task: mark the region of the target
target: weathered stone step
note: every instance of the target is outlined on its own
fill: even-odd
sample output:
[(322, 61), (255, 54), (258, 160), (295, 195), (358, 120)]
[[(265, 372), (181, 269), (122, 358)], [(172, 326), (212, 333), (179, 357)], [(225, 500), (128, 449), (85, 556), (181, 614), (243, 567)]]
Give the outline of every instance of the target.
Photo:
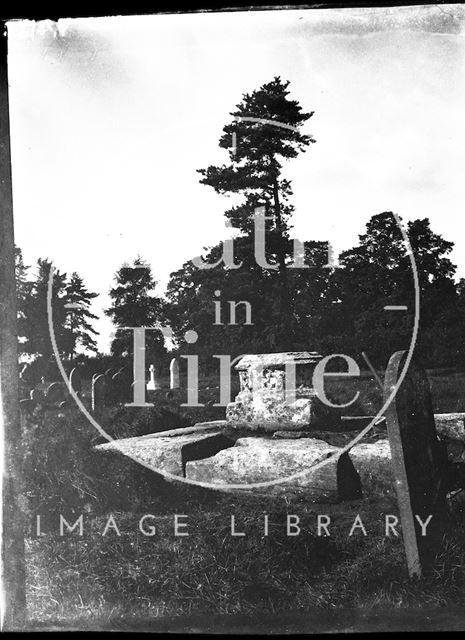
[(309, 499), (328, 500), (349, 500), (360, 497), (360, 489), (364, 496), (380, 495), (395, 496), (394, 478), (392, 473), (390, 447), (387, 439), (355, 445), (348, 454), (341, 456), (335, 455), (332, 461), (315, 471), (309, 470), (310, 466), (342, 450), (321, 440), (310, 438), (301, 438), (297, 440), (280, 440), (260, 437), (240, 438), (234, 447), (219, 452), (211, 458), (186, 463), (186, 478), (217, 484), (243, 484), (268, 481), (284, 478), (297, 473), (302, 473), (299, 477), (270, 487), (270, 492), (284, 492), (303, 487)]
[(359, 476), (364, 496), (380, 495), (395, 496), (395, 482), (391, 464), (391, 453), (389, 440), (382, 439), (375, 442), (369, 443), (361, 443), (356, 445), (350, 449), (349, 455)]
[[(335, 432), (328, 432), (330, 443), (326, 441), (324, 432), (315, 433), (312, 438), (308, 432), (292, 438), (264, 436), (239, 437), (236, 443), (222, 433), (227, 421), (220, 420), (199, 424), (195, 426), (110, 442), (95, 448), (103, 452), (115, 452), (132, 457), (157, 469), (177, 476), (218, 485), (266, 482), (301, 474), (296, 478), (263, 488), (265, 492), (276, 493), (303, 489), (310, 499), (325, 500), (354, 499), (361, 488), (363, 495), (394, 495), (395, 490), (389, 441), (385, 439), (357, 444), (343, 457), (336, 455), (347, 442), (334, 440)], [(437, 431), (441, 436), (465, 449), (464, 413), (435, 414)], [(309, 467), (332, 455), (332, 461), (314, 472)]]
[(209, 457), (226, 448), (235, 444), (222, 434), (220, 429), (216, 424), (216, 429), (212, 431), (204, 431), (190, 432), (175, 436), (171, 435), (165, 436), (159, 433), (138, 437), (117, 440), (96, 446), (97, 451), (109, 453), (123, 454), (143, 463), (148, 464), (154, 469), (181, 477), (185, 477), (185, 466), (188, 461)]
[[(235, 446), (222, 451), (210, 458), (186, 463), (186, 478), (193, 480), (207, 482), (218, 486), (236, 484), (244, 485), (244, 490), (250, 484), (280, 480), (296, 474), (299, 476), (278, 484), (271, 484), (257, 489), (262, 492), (279, 493), (304, 488), (309, 499), (317, 499), (321, 501), (338, 501), (341, 497), (341, 491), (345, 499), (354, 499), (361, 496), (358, 476), (348, 456), (341, 457), (337, 455), (340, 449), (321, 440), (310, 438), (302, 438), (298, 440), (279, 440), (263, 437), (248, 437), (238, 439)], [(308, 468), (332, 456), (331, 461), (315, 471)]]
[(436, 414), (434, 415), (437, 432), (441, 435), (454, 440), (465, 442), (465, 413), (446, 413), (442, 414)]

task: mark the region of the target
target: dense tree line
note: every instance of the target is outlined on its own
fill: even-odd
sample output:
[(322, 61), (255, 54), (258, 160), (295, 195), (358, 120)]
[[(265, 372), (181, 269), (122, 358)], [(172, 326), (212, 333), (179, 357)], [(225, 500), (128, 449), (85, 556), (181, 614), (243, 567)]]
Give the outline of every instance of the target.
[[(149, 264), (139, 257), (119, 269), (110, 292), (111, 306), (104, 311), (114, 322), (115, 332), (111, 345), (111, 359), (119, 365), (132, 363), (132, 333), (127, 327), (170, 325), (176, 354), (199, 354), (204, 373), (213, 373), (219, 365), (212, 355), (303, 350), (317, 350), (323, 354), (346, 353), (363, 363), (360, 357), (365, 352), (376, 367), (383, 368), (392, 352), (410, 345), (414, 321), (415, 282), (411, 251), (415, 262), (421, 302), (419, 334), (415, 349), (427, 367), (463, 366), (465, 359), (465, 281), (455, 282), (456, 268), (448, 257), (454, 245), (433, 231), (426, 217), (400, 224), (392, 212), (377, 213), (370, 218), (356, 246), (342, 253), (333, 265), (328, 243), (308, 240), (295, 247), (292, 237), (292, 186), (283, 173), (284, 163), (310, 148), (315, 138), (300, 131), (314, 112), (303, 112), (298, 102), (289, 98), (288, 83), (276, 78), (250, 94), (245, 94), (223, 129), (218, 145), (227, 152), (227, 164), (200, 169), (200, 182), (222, 195), (239, 194), (243, 200), (223, 213), (236, 232), (232, 261), (226, 258), (224, 243), (204, 249), (204, 256), (188, 260), (171, 276), (165, 297), (154, 295), (156, 284)], [(54, 272), (52, 301), (55, 332), (59, 353), (70, 361), (80, 352), (97, 353), (93, 315), (88, 308), (97, 294), (88, 291), (79, 275)], [(20, 353), (47, 361), (52, 355), (46, 304), (50, 262), (40, 259), (32, 279), (17, 249), (17, 277)], [(146, 333), (146, 361), (166, 366), (168, 355), (162, 333), (158, 330)], [(263, 216), (264, 232), (261, 254), (257, 259), (257, 210)], [(194, 345), (184, 339), (186, 331), (194, 329), (199, 336)], [(385, 311), (385, 306), (406, 306), (406, 311)]]
[[(213, 365), (211, 355), (224, 353), (235, 356), (241, 353), (286, 350), (317, 350), (324, 354), (345, 353), (354, 357), (363, 365), (362, 352), (367, 353), (375, 366), (383, 368), (393, 351), (409, 347), (414, 325), (415, 291), (411, 261), (397, 222), (390, 212), (374, 215), (366, 225), (366, 233), (360, 236), (359, 244), (339, 255), (339, 266), (327, 267), (327, 245), (321, 242), (305, 242), (305, 257), (310, 269), (289, 269), (288, 290), (289, 333), (292, 340), (279, 344), (278, 316), (273, 275), (256, 265), (251, 269), (230, 270), (220, 265), (212, 270), (199, 270), (189, 261), (178, 271), (172, 274), (167, 293), (170, 303), (167, 308), (182, 353), (197, 352)], [(427, 367), (463, 366), (465, 362), (465, 281), (454, 282), (455, 267), (448, 256), (454, 245), (433, 232), (427, 219), (409, 221), (405, 226), (415, 260), (420, 292), (420, 318), (416, 352)], [(227, 325), (230, 318), (228, 301), (250, 301), (253, 325), (245, 324), (244, 305), (237, 305), (236, 325)], [(183, 335), (187, 328), (194, 328), (199, 335), (197, 344), (190, 346), (184, 342)], [(216, 291), (221, 291), (222, 325), (216, 325), (214, 303), (217, 299)], [(219, 245), (209, 250), (205, 258), (214, 262), (222, 250)], [(247, 244), (236, 242), (236, 256), (242, 259), (246, 256)], [(407, 306), (407, 311), (385, 311), (384, 306)]]
[[(42, 376), (47, 373), (50, 363), (54, 361), (49, 316), (47, 306), (48, 291), (52, 262), (46, 259), (38, 259), (35, 270), (25, 265), (21, 250), (16, 247), (16, 275), (18, 330), (18, 349), (21, 360), (36, 362), (38, 370)], [(91, 323), (98, 318), (90, 310), (91, 301), (99, 295), (88, 290), (78, 273), (66, 274), (54, 268), (51, 292), (51, 303), (53, 332), (60, 357), (65, 361), (72, 361), (78, 353), (84, 352), (98, 354), (96, 339), (98, 333)]]
[[(331, 264), (329, 244), (310, 240), (303, 243), (302, 268), (295, 268), (291, 236), (292, 184), (282, 176), (283, 162), (294, 158), (316, 141), (299, 130), (314, 112), (304, 113), (297, 101), (289, 99), (288, 83), (276, 78), (250, 94), (246, 94), (231, 114), (232, 119), (224, 128), (218, 146), (228, 150), (228, 163), (199, 170), (203, 184), (213, 187), (218, 194), (242, 193), (244, 202), (225, 211), (225, 216), (239, 233), (235, 240), (234, 264), (225, 264), (223, 244), (205, 249), (204, 263), (219, 264), (212, 269), (199, 269), (190, 260), (171, 276), (167, 292), (167, 312), (183, 353), (194, 349), (183, 341), (185, 329), (194, 328), (200, 336), (194, 350), (211, 363), (211, 355), (226, 353), (235, 356), (241, 353), (288, 350), (318, 350), (325, 354), (346, 353), (359, 359), (362, 352), (368, 353), (375, 366), (383, 367), (394, 350), (409, 347), (414, 323), (414, 275), (405, 235), (409, 240), (415, 261), (421, 298), (420, 324), (416, 350), (427, 366), (462, 366), (465, 354), (464, 329), (464, 283), (454, 283), (455, 267), (448, 257), (454, 245), (431, 230), (429, 219), (419, 219), (403, 224), (404, 235), (393, 213), (384, 212), (371, 216), (357, 246), (342, 253), (337, 268)], [(254, 244), (255, 240), (254, 217), (257, 207), (262, 207), (266, 216), (265, 262), (275, 268), (266, 268), (257, 263)], [(232, 325), (228, 301), (249, 301), (252, 311), (252, 324), (245, 323), (245, 304), (238, 305), (237, 322)], [(384, 310), (385, 305), (406, 305), (407, 312), (389, 312)], [(214, 311), (219, 300), (225, 319), (219, 325)]]
[[(116, 330), (111, 343), (111, 354), (118, 363), (132, 362), (133, 354), (133, 332), (130, 327), (156, 327), (165, 317), (165, 302), (153, 293), (157, 284), (153, 277), (149, 264), (138, 256), (131, 265), (125, 264), (119, 269), (115, 276), (115, 286), (111, 288), (110, 293), (112, 304), (105, 312), (112, 320)], [(162, 330), (147, 330), (145, 338), (146, 358), (147, 363), (160, 363), (165, 360), (166, 352)]]

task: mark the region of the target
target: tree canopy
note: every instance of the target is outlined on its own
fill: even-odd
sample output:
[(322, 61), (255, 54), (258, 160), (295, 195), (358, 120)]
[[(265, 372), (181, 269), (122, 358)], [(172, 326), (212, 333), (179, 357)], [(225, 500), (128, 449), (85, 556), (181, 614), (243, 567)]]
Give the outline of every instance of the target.
[[(164, 320), (164, 304), (161, 298), (155, 296), (154, 291), (157, 282), (153, 279), (150, 265), (138, 256), (131, 265), (125, 264), (115, 273), (115, 285), (110, 291), (112, 306), (105, 310), (105, 314), (111, 318), (116, 330), (111, 346), (111, 353), (118, 359), (127, 359), (132, 358), (133, 346), (133, 332), (127, 329), (137, 327), (155, 327), (156, 323)], [(146, 331), (146, 359), (150, 362), (158, 362), (166, 353), (163, 336), (159, 330)]]

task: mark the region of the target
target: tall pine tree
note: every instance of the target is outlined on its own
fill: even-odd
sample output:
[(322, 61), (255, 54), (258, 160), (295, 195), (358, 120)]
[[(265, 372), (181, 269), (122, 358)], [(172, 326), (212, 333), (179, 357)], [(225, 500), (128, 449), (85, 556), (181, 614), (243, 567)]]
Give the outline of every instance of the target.
[(82, 278), (75, 271), (66, 286), (67, 313), (65, 322), (66, 332), (66, 349), (69, 360), (75, 356), (78, 349), (95, 353), (99, 352), (94, 337), (99, 334), (92, 326), (91, 321), (99, 318), (91, 312), (89, 308), (92, 301), (98, 294), (89, 291), (85, 286)]
[[(133, 332), (122, 327), (153, 327), (158, 322), (163, 322), (164, 312), (164, 302), (153, 294), (157, 283), (153, 278), (150, 266), (138, 256), (131, 266), (123, 265), (117, 272), (115, 276), (115, 285), (110, 291), (112, 306), (105, 310), (105, 314), (111, 318), (116, 328), (115, 336), (111, 345), (112, 355), (119, 359), (131, 361), (133, 352)], [(146, 363), (159, 363), (165, 356), (164, 340), (161, 331), (151, 330), (146, 332)]]
[(231, 114), (233, 120), (224, 127), (218, 146), (229, 150), (229, 163), (221, 166), (212, 166), (198, 171), (202, 176), (201, 183), (212, 186), (218, 194), (241, 193), (245, 196), (242, 203), (224, 212), (232, 226), (238, 229), (244, 237), (250, 239), (248, 255), (250, 259), (243, 265), (244, 269), (254, 268), (253, 263), (254, 255), (252, 246), (253, 218), (256, 207), (264, 207), (266, 217), (266, 242), (268, 263), (275, 260), (278, 266), (274, 298), (278, 300), (274, 321), (277, 347), (292, 348), (294, 323), (288, 271), (291, 249), (289, 234), (291, 216), (294, 209), (290, 201), (292, 195), (291, 182), (284, 178), (282, 161), (295, 158), (315, 141), (313, 137), (300, 132), (300, 128), (314, 113), (304, 113), (298, 102), (289, 98), (288, 82), (283, 82), (279, 76), (249, 94), (244, 94), (242, 100)]

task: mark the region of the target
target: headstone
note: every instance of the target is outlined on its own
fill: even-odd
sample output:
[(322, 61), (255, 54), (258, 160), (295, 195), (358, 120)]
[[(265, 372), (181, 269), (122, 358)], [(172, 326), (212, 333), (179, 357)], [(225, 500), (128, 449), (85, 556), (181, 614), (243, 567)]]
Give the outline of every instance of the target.
[(147, 391), (153, 391), (157, 390), (161, 388), (159, 381), (156, 377), (156, 371), (155, 367), (152, 363), (149, 367), (149, 369), (150, 379), (146, 386)]
[(363, 496), (360, 478), (347, 451), (340, 455), (338, 459), (336, 471), (338, 495), (338, 499), (342, 501), (349, 501), (361, 498)]
[(29, 365), (25, 364), (22, 368), (19, 377), (19, 395), (20, 399), (28, 399), (29, 395), (32, 385), (32, 378)]
[(49, 386), (50, 386), (50, 383), (45, 382), (45, 378), (43, 377), (41, 377), (41, 382), (38, 384), (37, 384), (35, 388), (39, 390), (45, 395)]
[(226, 417), (229, 423), (237, 428), (272, 432), (278, 430), (298, 430), (325, 425), (330, 418), (337, 418), (318, 398), (312, 384), (313, 371), (323, 356), (315, 352), (288, 352), (280, 353), (249, 355), (243, 356), (235, 366), (240, 378), (240, 391), (234, 402), (227, 404)]
[(177, 358), (173, 358), (170, 363), (170, 389), (176, 389), (180, 388), (180, 382), (179, 363)]
[(81, 369), (78, 367), (74, 367), (71, 372), (69, 378), (70, 385), (76, 394), (80, 394), (82, 391), (82, 382)]
[(30, 414), (32, 414), (34, 408), (35, 408), (36, 404), (34, 400), (30, 399), (24, 399), (19, 401), (20, 409), (21, 413)]
[(120, 371), (113, 375), (109, 384), (109, 391), (110, 399), (114, 402), (121, 402), (123, 403), (131, 401), (131, 397), (132, 391), (130, 383), (128, 380), (127, 373), (121, 369)]
[(57, 382), (53, 382), (48, 386), (45, 396), (46, 400), (48, 404), (56, 404), (63, 400), (64, 400), (65, 393), (64, 388), (62, 383)]
[(105, 376), (102, 374), (92, 379), (92, 411), (98, 411), (105, 407), (105, 399), (106, 383)]
[[(385, 413), (392, 460), (392, 469), (394, 475), (409, 576), (420, 576), (428, 558), (431, 548), (428, 538), (421, 535), (421, 528), (417, 518), (424, 522), (432, 515), (432, 522), (436, 520), (444, 506), (446, 490), (445, 486), (447, 459), (444, 447), (439, 441), (436, 430), (428, 380), (423, 370), (411, 361), (405, 377), (400, 385), (394, 400), (390, 403)], [(398, 351), (391, 356), (386, 372), (384, 387), (384, 403), (389, 398), (396, 385), (405, 365), (407, 355), (407, 351)], [(430, 531), (438, 523), (434, 522), (430, 526)]]
[(30, 383), (32, 380), (31, 369), (30, 365), (27, 363), (22, 366), (22, 367), (19, 375), (21, 380), (26, 383)]
[(36, 387), (30, 391), (30, 397), (36, 404), (39, 403), (43, 403), (45, 399), (44, 392), (43, 394), (42, 390)]

